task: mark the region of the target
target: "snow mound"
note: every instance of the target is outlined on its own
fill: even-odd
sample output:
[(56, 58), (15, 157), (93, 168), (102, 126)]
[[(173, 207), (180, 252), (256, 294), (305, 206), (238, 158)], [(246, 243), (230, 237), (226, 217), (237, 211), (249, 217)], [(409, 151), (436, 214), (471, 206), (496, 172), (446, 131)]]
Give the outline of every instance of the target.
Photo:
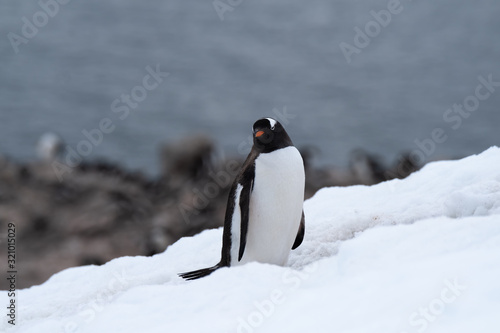
[[(181, 239), (161, 254), (150, 257), (126, 257), (115, 259), (100, 267), (88, 266), (68, 269), (55, 275), (42, 285), (19, 291), (17, 301), (17, 325), (12, 327), (5, 316), (0, 325), (0, 331), (45, 332), (264, 332), (499, 332), (500, 302), (500, 148), (494, 147), (482, 153), (457, 161), (433, 162), (406, 179), (389, 181), (377, 185), (322, 189), (305, 204), (306, 236), (302, 245), (291, 253), (288, 268), (255, 263), (238, 267), (221, 269), (203, 279), (187, 282), (178, 277), (177, 273), (213, 265), (219, 261), (222, 229), (205, 231), (196, 236)], [(7, 304), (7, 292), (1, 291), (1, 299)]]

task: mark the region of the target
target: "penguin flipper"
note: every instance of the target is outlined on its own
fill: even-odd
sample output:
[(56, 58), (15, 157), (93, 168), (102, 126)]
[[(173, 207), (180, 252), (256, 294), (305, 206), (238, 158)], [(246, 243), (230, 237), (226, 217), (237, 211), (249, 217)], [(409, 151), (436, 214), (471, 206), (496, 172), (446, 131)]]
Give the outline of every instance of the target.
[(296, 238), (292, 247), (292, 251), (293, 250), (300, 246), (303, 240), (305, 233), (305, 217), (304, 212), (302, 212), (302, 216), (298, 232)]
[(242, 179), (243, 184), (242, 185), (243, 187), (241, 191), (239, 204), (240, 208), (241, 216), (240, 241), (238, 261), (241, 261), (243, 255), (245, 250), (249, 219), (249, 214), (250, 198), (253, 187), (255, 173), (254, 166), (246, 170), (248, 171), (244, 173)]
[(216, 265), (215, 266), (198, 270), (182, 273), (177, 274), (182, 278), (189, 281), (189, 280), (193, 280), (201, 278), (209, 275), (222, 266)]

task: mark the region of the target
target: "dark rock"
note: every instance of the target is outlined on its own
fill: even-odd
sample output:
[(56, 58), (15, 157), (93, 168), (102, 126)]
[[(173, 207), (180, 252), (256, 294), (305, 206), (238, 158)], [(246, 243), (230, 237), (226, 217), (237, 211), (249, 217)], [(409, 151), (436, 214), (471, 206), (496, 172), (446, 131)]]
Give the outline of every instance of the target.
[(370, 154), (362, 149), (357, 149), (351, 152), (350, 160), (349, 164), (352, 175), (355, 180), (353, 182), (362, 184), (369, 185), (375, 184), (380, 182), (386, 180), (384, 173), (387, 168), (383, 164), (380, 157)]
[(170, 144), (166, 144), (161, 150), (162, 172), (165, 177), (173, 178), (182, 180), (189, 179), (197, 180), (206, 176), (208, 171), (212, 166), (211, 161), (215, 146), (211, 139), (203, 136), (195, 136), (186, 138)]
[(48, 220), (44, 217), (43, 216), (39, 216), (32, 220), (32, 227), (33, 231), (39, 234), (39, 235), (44, 233), (48, 231), (50, 226), (50, 224)]
[(79, 266), (90, 265), (95, 265), (99, 266), (104, 264), (105, 262), (102, 258), (93, 256), (85, 256), (87, 257), (82, 257), (79, 262)]

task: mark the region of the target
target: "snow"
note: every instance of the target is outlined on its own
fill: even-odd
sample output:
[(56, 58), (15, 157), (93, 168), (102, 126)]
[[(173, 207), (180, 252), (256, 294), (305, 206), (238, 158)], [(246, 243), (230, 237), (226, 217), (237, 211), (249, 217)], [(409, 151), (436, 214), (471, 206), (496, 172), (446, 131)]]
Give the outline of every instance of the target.
[[(187, 282), (178, 277), (177, 273), (214, 265), (219, 261), (222, 229), (205, 231), (198, 235), (181, 239), (163, 253), (150, 257), (124, 257), (113, 260), (102, 266), (88, 266), (67, 269), (55, 275), (44, 284), (19, 291), (16, 327), (12, 328), (5, 316), (0, 323), (0, 331), (39, 332), (290, 332), (499, 332), (500, 326), (500, 148), (493, 147), (483, 153), (457, 161), (433, 162), (404, 180), (394, 180), (371, 186), (336, 187), (323, 189), (305, 203), (306, 235), (303, 244), (292, 252), (287, 267), (255, 263), (219, 270), (204, 279)], [(2, 304), (7, 304), (7, 293), (1, 291)]]

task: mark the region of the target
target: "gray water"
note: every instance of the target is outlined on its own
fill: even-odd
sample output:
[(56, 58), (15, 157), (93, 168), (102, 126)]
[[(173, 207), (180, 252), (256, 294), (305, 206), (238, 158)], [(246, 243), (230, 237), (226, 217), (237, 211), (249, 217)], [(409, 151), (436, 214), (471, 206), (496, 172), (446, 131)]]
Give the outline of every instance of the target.
[[(433, 150), (424, 154), (427, 159), (468, 155), (500, 143), (500, 87), (479, 104), (476, 111), (444, 120), (448, 108), (474, 94), (480, 75), (500, 82), (500, 2), (492, 0), (462, 1), (401, 0), (387, 25), (371, 32), (370, 43), (347, 61), (339, 45), (343, 42), (355, 45), (355, 27), (377, 29), (370, 11), (388, 9), (388, 1), (266, 0), (243, 1), (220, 18), (211, 0), (181, 1), (85, 0), (61, 4), (53, 17), (39, 13), (42, 9), (37, 1), (4, 1), (0, 6), (0, 153), (21, 161), (35, 159), (35, 144), (42, 133), (55, 130), (73, 150), (85, 137), (81, 131), (96, 129), (103, 118), (109, 118), (114, 128), (89, 154), (88, 159), (103, 158), (154, 174), (158, 169), (157, 151), (160, 144), (203, 132), (217, 140), (226, 155), (244, 154), (241, 144), (249, 136), (252, 123), (261, 116), (274, 116), (273, 110), (286, 111), (296, 117), (288, 119), (286, 128), (297, 146), (317, 146), (321, 151), (316, 163), (346, 165), (350, 150), (359, 147), (381, 155), (388, 161), (402, 151), (421, 150), (414, 141), (430, 139), (434, 129), (441, 128), (443, 134)], [(170, 74), (122, 120), (123, 113), (113, 112), (112, 102), (143, 83), (147, 66), (155, 67)], [(8, 37), (13, 33), (23, 37), (23, 16), (39, 25), (38, 33), (14, 47)]]

